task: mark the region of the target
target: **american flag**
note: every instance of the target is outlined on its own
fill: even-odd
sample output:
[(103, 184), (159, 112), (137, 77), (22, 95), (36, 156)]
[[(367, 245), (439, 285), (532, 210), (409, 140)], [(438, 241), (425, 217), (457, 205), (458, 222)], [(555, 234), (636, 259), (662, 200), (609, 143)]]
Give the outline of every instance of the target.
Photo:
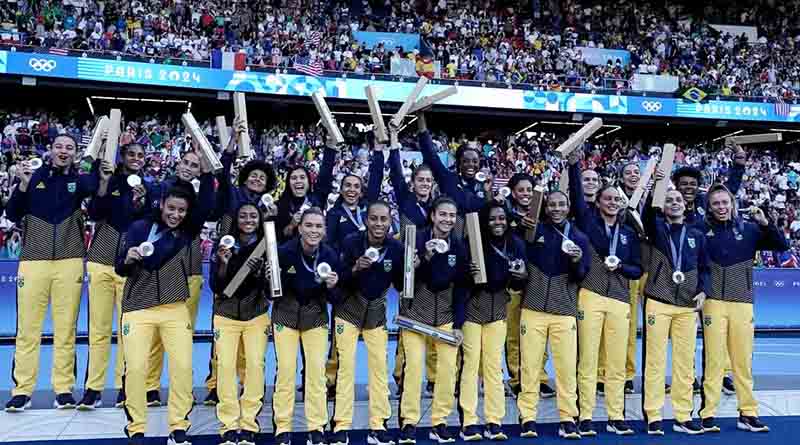
[(321, 41), (322, 35), (319, 31), (311, 31), (308, 36), (306, 43), (307, 46), (319, 46)]
[(295, 61), (294, 65), (294, 69), (302, 73), (316, 77), (322, 76), (323, 72), (323, 65), (321, 61), (316, 58), (312, 61), (310, 57), (298, 57)]
[(63, 56), (67, 56), (70, 54), (69, 53), (68, 49), (60, 48), (49, 48), (48, 52), (51, 54)]
[(775, 112), (777, 116), (788, 117), (791, 111), (791, 105), (784, 102), (782, 98), (778, 97), (775, 106)]

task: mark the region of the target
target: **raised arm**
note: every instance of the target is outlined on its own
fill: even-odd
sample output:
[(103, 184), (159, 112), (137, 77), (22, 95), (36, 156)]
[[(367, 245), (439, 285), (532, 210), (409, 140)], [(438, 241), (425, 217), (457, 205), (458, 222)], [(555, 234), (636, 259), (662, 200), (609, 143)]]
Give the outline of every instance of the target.
[(326, 146), (324, 150), (323, 160), (316, 183), (314, 184), (313, 193), (316, 198), (316, 202), (321, 204), (326, 202), (328, 196), (333, 189), (333, 170), (338, 152), (332, 148)]
[(587, 227), (590, 222), (591, 212), (585, 199), (583, 191), (580, 166), (576, 160), (570, 163), (568, 170), (569, 178), (569, 190), (570, 200), (572, 204), (576, 223), (581, 230), (586, 231)]
[[(411, 193), (405, 180), (402, 167), (400, 153), (400, 149), (390, 150), (389, 156), (390, 178), (391, 183), (396, 195), (398, 204), (402, 206), (407, 200), (412, 198)], [(376, 152), (373, 162), (379, 158), (382, 165), (384, 156), (382, 152)]]
[(375, 202), (379, 197), (384, 175), (384, 157), (382, 151), (374, 151), (369, 168), (369, 177), (366, 197), (368, 202)]

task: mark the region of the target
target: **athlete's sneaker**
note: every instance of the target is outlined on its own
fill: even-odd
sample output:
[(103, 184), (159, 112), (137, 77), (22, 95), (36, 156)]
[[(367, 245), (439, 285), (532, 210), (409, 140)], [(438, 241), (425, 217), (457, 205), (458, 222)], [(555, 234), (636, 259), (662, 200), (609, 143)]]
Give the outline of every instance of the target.
[(220, 442), (219, 445), (239, 445), (239, 436), (236, 430), (231, 430), (224, 433)]
[(596, 392), (598, 396), (604, 396), (605, 391), (604, 384), (605, 383), (599, 382), (598, 382), (596, 386)]
[(343, 430), (334, 432), (330, 435), (328, 442), (329, 445), (349, 445), (349, 436), (347, 432)]
[(451, 433), (447, 429), (446, 424), (439, 424), (432, 428), (429, 434), (429, 439), (436, 441), (440, 444), (446, 443), (450, 443), (455, 441), (455, 439)]
[(693, 435), (703, 434), (704, 432), (703, 427), (693, 420), (690, 420), (686, 422), (680, 422), (676, 421), (673, 425), (673, 431), (686, 434)]
[(208, 406), (214, 406), (218, 404), (219, 400), (216, 388), (212, 388), (208, 393), (203, 402), (203, 405)]
[(256, 445), (256, 433), (251, 431), (243, 430), (239, 433), (239, 438), (238, 445)]
[(291, 433), (287, 432), (285, 432), (278, 434), (275, 438), (275, 445), (291, 445)]
[(634, 384), (632, 380), (627, 380), (624, 385), (624, 393), (627, 394), (634, 394)]
[(71, 409), (75, 408), (77, 404), (74, 398), (71, 393), (63, 393), (57, 395), (55, 400), (53, 404), (54, 408), (59, 409)]
[(407, 424), (402, 427), (398, 441), (399, 444), (416, 444), (416, 425)]
[(124, 407), (126, 399), (126, 395), (124, 389), (120, 389), (117, 394), (117, 397), (115, 402), (115, 406), (116, 408), (120, 408)]
[(460, 431), (460, 436), (462, 440), (467, 441), (480, 441), (483, 437), (480, 425), (469, 425)]
[(307, 438), (307, 445), (325, 445), (325, 440), (323, 431), (319, 430), (315, 430), (308, 433)]
[(490, 423), (486, 426), (486, 430), (484, 432), (484, 436), (488, 439), (494, 441), (504, 441), (508, 439), (508, 436), (504, 432), (499, 424)]
[(367, 443), (370, 445), (395, 445), (395, 441), (393, 437), (388, 431), (384, 430), (371, 430), (367, 437)]
[(90, 411), (102, 406), (101, 392), (91, 389), (87, 389), (77, 407), (78, 410), (86, 411)]
[(746, 416), (740, 415), (737, 424), (737, 429), (753, 432), (769, 432), (769, 427), (762, 423), (757, 417), (753, 416)]
[(520, 437), (525, 438), (534, 438), (538, 437), (537, 426), (535, 421), (530, 421), (522, 423), (524, 424), (521, 427)]
[(174, 430), (169, 434), (167, 445), (191, 445), (185, 430)]
[(131, 436), (128, 440), (128, 445), (145, 445), (146, 441), (145, 439), (145, 435), (142, 433), (136, 433)]
[(146, 395), (147, 401), (147, 407), (158, 407), (162, 405), (160, 394), (160, 390), (150, 390), (152, 391), (147, 391)]
[(584, 420), (580, 421), (578, 426), (579, 434), (583, 437), (592, 437), (598, 435), (595, 429), (592, 421), (588, 419)]
[(607, 422), (607, 432), (614, 433), (618, 435), (634, 435), (634, 430), (623, 420), (615, 420)]
[(654, 435), (663, 436), (664, 434), (662, 423), (661, 421), (653, 421), (648, 424), (647, 429), (647, 434), (650, 435)]
[(559, 437), (572, 440), (576, 440), (582, 438), (574, 422), (566, 421), (560, 423), (560, 426), (558, 432)]
[(5, 407), (5, 411), (10, 413), (23, 412), (26, 408), (30, 408), (32, 405), (30, 397), (25, 395), (16, 395), (10, 399), (7, 403)]
[(548, 398), (552, 398), (556, 396), (556, 391), (546, 383), (540, 383), (540, 397), (544, 399)]
[(708, 417), (710, 418), (705, 418), (701, 420), (701, 427), (705, 433), (719, 433), (721, 430), (719, 426), (715, 422), (713, 417)]
[(723, 377), (722, 386), (722, 390), (725, 395), (734, 395), (736, 392), (732, 378), (728, 376)]

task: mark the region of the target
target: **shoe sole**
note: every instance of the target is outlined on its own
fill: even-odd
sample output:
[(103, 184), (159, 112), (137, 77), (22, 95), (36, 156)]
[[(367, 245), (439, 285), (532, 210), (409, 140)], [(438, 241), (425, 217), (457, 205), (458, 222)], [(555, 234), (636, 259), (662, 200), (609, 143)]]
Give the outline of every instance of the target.
[(236, 445), (240, 444), (245, 445), (242, 441), (238, 442), (227, 441), (219, 444), (217, 445)]
[(82, 411), (93, 411), (93, 410), (102, 406), (102, 401), (99, 400), (92, 405), (84, 404), (79, 404), (76, 408), (77, 410)]
[(54, 401), (53, 406), (55, 409), (64, 410), (71, 409), (75, 409), (77, 405), (73, 404), (67, 404), (61, 405)]
[(240, 440), (238, 443), (238, 445), (256, 445), (256, 442), (246, 441)]
[(703, 427), (702, 428), (705, 434), (706, 433), (720, 433), (721, 431), (721, 430), (718, 426), (714, 426), (709, 428)]
[(450, 443), (455, 442), (455, 439), (451, 438), (447, 439), (443, 439), (437, 434), (433, 432), (432, 431), (429, 435), (429, 439), (441, 444), (444, 443)]
[(689, 435), (697, 435), (704, 434), (704, 429), (696, 430), (691, 430), (682, 426), (677, 425), (673, 425), (673, 430), (674, 432), (683, 433)]
[(395, 445), (395, 441), (381, 442), (376, 438), (369, 436), (367, 436), (367, 444), (372, 445)]
[(399, 439), (398, 442), (400, 444), (416, 444), (416, 439)]
[(540, 393), (540, 398), (545, 399), (554, 398), (556, 395), (556, 393)]
[(148, 402), (146, 406), (149, 407), (158, 407), (162, 406), (162, 403), (160, 402)]
[(766, 426), (762, 428), (755, 428), (747, 424), (740, 422), (737, 421), (737, 429), (745, 431), (754, 432), (769, 432), (769, 427)]
[(519, 434), (521, 438), (537, 438), (538, 436), (538, 432), (523, 432)]
[(559, 430), (558, 432), (558, 436), (565, 439), (572, 440), (576, 440), (581, 438), (581, 435), (578, 433), (566, 434), (563, 430)]
[(472, 435), (468, 436), (466, 435), (462, 432), (460, 432), (459, 435), (462, 440), (467, 441), (479, 441), (483, 439), (483, 435), (479, 433)]
[(663, 430), (658, 430), (654, 431), (648, 430), (647, 433), (648, 435), (655, 436), (664, 436), (665, 434)]
[(579, 428), (578, 434), (582, 437), (592, 437), (597, 436), (597, 432), (595, 430), (585, 431), (581, 431)]
[(613, 433), (619, 436), (631, 435), (635, 434), (633, 430), (617, 430), (616, 428), (609, 426), (607, 426), (606, 431), (610, 433)]
[(727, 396), (735, 395), (736, 393), (734, 389), (733, 391), (725, 388), (724, 388), (723, 387), (722, 391), (724, 395), (729, 395)]
[(29, 399), (21, 408), (13, 407), (7, 407), (5, 408), (5, 412), (11, 413), (15, 413), (24, 412), (26, 408), (31, 408), (32, 404), (32, 403)]

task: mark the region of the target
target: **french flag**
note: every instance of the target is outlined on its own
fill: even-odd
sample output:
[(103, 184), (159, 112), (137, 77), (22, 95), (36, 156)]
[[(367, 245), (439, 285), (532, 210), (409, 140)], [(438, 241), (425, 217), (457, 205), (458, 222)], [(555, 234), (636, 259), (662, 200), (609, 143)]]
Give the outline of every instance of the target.
[(246, 54), (243, 52), (237, 52), (223, 51), (219, 49), (213, 49), (211, 55), (211, 69), (236, 70), (245, 70), (246, 64)]

